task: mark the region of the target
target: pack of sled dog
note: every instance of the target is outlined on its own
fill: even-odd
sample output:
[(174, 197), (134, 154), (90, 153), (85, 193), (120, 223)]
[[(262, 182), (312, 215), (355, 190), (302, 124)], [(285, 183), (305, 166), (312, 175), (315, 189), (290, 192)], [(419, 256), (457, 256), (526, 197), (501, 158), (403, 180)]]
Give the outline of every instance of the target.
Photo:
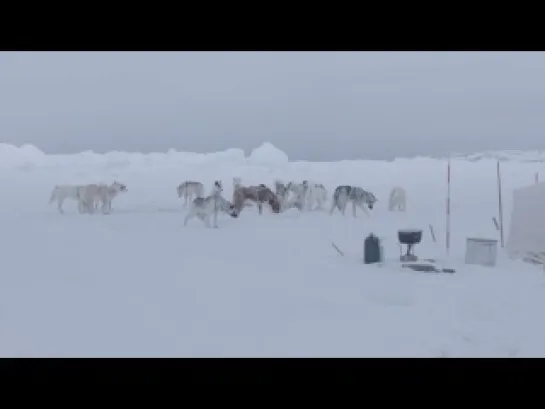
[[(176, 187), (178, 197), (183, 199), (185, 208), (189, 207), (184, 222), (185, 226), (192, 218), (197, 218), (204, 222), (207, 227), (211, 227), (210, 218), (213, 217), (213, 227), (218, 227), (218, 215), (221, 211), (236, 219), (246, 207), (257, 206), (260, 216), (263, 211), (263, 206), (267, 205), (273, 213), (280, 213), (293, 208), (303, 211), (324, 210), (324, 205), (328, 198), (328, 193), (323, 184), (305, 180), (300, 183), (291, 181), (286, 184), (279, 180), (274, 181), (274, 191), (264, 184), (243, 186), (241, 178), (235, 177), (233, 181), (233, 195), (230, 201), (223, 197), (223, 186), (221, 181), (216, 180), (209, 195), (205, 195), (205, 185), (197, 181), (185, 181)], [(111, 185), (101, 184), (73, 185), (55, 185), (51, 193), (49, 204), (57, 200), (58, 212), (63, 213), (63, 204), (66, 199), (77, 201), (79, 213), (95, 214), (101, 204), (102, 213), (107, 214), (111, 212), (113, 199), (121, 193), (128, 192), (127, 186), (115, 180)], [(358, 186), (340, 185), (333, 192), (329, 211), (331, 215), (337, 208), (344, 216), (348, 203), (352, 204), (353, 217), (357, 217), (355, 209), (360, 208), (368, 217), (377, 200), (374, 194)], [(403, 188), (396, 186), (391, 190), (388, 207), (389, 211), (406, 211), (406, 193)]]
[(114, 181), (111, 185), (101, 184), (73, 185), (56, 185), (52, 190), (49, 201), (49, 205), (56, 200), (59, 213), (64, 213), (63, 208), (63, 204), (66, 199), (72, 199), (78, 203), (78, 209), (79, 213), (88, 213), (92, 214), (97, 210), (99, 205), (102, 204), (101, 210), (104, 214), (111, 212), (111, 208), (112, 201), (120, 192), (127, 192), (127, 188), (124, 184)]

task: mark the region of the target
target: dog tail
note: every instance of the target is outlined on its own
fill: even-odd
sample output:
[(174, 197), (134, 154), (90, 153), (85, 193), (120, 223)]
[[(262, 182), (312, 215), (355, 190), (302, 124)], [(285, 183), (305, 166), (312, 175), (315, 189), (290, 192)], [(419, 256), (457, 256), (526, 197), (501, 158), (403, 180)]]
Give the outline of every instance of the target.
[(49, 205), (50, 204), (57, 198), (58, 186), (54, 186), (54, 188), (52, 189), (49, 201)]
[(332, 201), (334, 205), (334, 208), (341, 210), (340, 202), (340, 198), (343, 193), (338, 189), (336, 189), (333, 194), (332, 197)]

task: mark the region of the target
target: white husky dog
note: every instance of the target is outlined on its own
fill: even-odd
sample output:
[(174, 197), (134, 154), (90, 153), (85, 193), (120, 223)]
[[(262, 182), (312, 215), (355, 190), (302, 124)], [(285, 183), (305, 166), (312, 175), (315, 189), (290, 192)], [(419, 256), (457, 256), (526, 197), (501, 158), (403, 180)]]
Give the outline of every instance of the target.
[[(307, 210), (323, 210), (323, 205), (327, 200), (327, 191), (323, 185), (315, 182), (305, 180), (302, 184), (305, 189), (306, 193), (305, 198), (306, 206)], [(315, 203), (317, 204), (316, 208), (312, 209)]]
[(184, 226), (186, 226), (189, 220), (195, 217), (197, 217), (203, 221), (207, 227), (210, 227), (210, 216), (213, 215), (213, 227), (218, 228), (217, 219), (219, 210), (225, 212), (234, 218), (234, 209), (232, 204), (221, 196), (223, 189), (222, 185), (220, 181), (215, 181), (211, 195), (207, 196), (206, 198), (202, 197), (198, 197), (194, 199), (184, 221)]
[(396, 186), (391, 190), (389, 198), (389, 210), (392, 211), (398, 210), (399, 211), (406, 211), (406, 191), (402, 187)]
[(303, 183), (299, 183), (291, 181), (285, 186), (286, 192), (284, 201), (286, 207), (295, 207), (301, 210), (305, 210), (306, 198), (306, 188)]
[(78, 187), (77, 195), (78, 197), (78, 209), (79, 213), (86, 213), (93, 214), (95, 210), (98, 206), (99, 198), (99, 184), (86, 184)]
[[(301, 209), (310, 210), (319, 210), (323, 209), (323, 205), (327, 200), (327, 191), (323, 185), (310, 181), (305, 180), (301, 183), (289, 182), (285, 189), (292, 193), (291, 197), (287, 202), (297, 204)], [(314, 203), (317, 203), (317, 207), (313, 209)]]
[(78, 187), (78, 209), (80, 213), (88, 213), (93, 214), (96, 209), (97, 209), (100, 202), (102, 203), (102, 212), (105, 214), (110, 213), (112, 209), (112, 201), (119, 193), (128, 191), (127, 187), (123, 184), (115, 181), (111, 185), (101, 184), (91, 184)]
[(186, 181), (182, 183), (177, 187), (178, 198), (184, 196), (184, 207), (186, 207), (192, 199), (193, 195), (198, 198), (199, 197), (203, 197), (204, 193), (204, 186), (201, 182), (191, 181)]
[(110, 185), (108, 186), (104, 184), (99, 185), (98, 197), (102, 204), (102, 209), (103, 213), (110, 213), (112, 209), (112, 200), (121, 193), (126, 193), (128, 190), (124, 184), (115, 181)]
[(62, 214), (64, 213), (63, 208), (63, 204), (66, 199), (71, 199), (79, 203), (79, 189), (84, 186), (80, 185), (55, 185), (52, 190), (50, 195), (49, 204), (54, 203), (52, 202), (57, 201), (58, 211)]
[(290, 193), (290, 192), (285, 184), (281, 180), (277, 179), (274, 181), (275, 187), (275, 191), (274, 191), (277, 197), (281, 204), (281, 207), (285, 209), (285, 208), (289, 207), (290, 202), (289, 204), (288, 200)]
[(49, 204), (56, 200), (58, 204), (58, 209), (60, 213), (64, 213), (62, 206), (65, 200), (69, 198), (78, 203), (78, 211), (81, 213), (94, 213), (100, 201), (102, 204), (103, 213), (107, 210), (111, 211), (111, 202), (119, 192), (127, 192), (126, 186), (116, 181), (109, 186), (102, 184), (72, 185), (58, 185), (54, 186), (49, 199)]

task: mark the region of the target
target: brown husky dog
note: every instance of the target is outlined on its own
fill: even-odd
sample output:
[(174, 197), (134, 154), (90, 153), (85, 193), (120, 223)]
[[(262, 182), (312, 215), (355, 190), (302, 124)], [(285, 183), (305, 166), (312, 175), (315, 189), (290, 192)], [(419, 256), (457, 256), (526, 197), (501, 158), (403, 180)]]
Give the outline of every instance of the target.
[(259, 210), (259, 214), (262, 214), (262, 207), (265, 202), (269, 204), (274, 213), (280, 213), (281, 207), (279, 199), (273, 191), (263, 184), (255, 186), (237, 186), (234, 191), (233, 198), (233, 205), (235, 214), (238, 216), (244, 207), (244, 203), (247, 201), (252, 201), (256, 203)]

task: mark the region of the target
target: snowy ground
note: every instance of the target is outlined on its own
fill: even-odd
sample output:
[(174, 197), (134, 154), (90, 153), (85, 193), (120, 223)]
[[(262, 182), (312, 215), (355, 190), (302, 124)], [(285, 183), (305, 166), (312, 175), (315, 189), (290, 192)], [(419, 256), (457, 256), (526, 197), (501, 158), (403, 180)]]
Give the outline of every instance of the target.
[[(292, 163), (269, 146), (247, 159), (237, 150), (211, 155), (176, 154), (134, 155), (115, 153), (105, 155), (83, 154), (64, 157), (44, 156), (28, 147), (15, 149), (0, 146), (2, 198), (0, 205), (2, 268), (0, 274), (0, 356), (168, 356), (253, 356), (436, 357), (545, 356), (545, 331), (541, 325), (545, 307), (545, 275), (539, 268), (508, 260), (500, 251), (497, 269), (463, 265), (466, 236), (499, 237), (490, 218), (497, 215), (495, 162), (455, 160), (452, 169), (452, 257), (444, 257), (446, 161), (423, 159), (382, 162)], [(231, 196), (231, 177), (240, 176), (245, 184), (264, 183), (271, 185), (275, 178), (319, 181), (332, 191), (337, 184), (357, 184), (374, 192), (380, 200), (371, 217), (322, 212), (303, 213), (293, 210), (277, 216), (267, 211), (260, 218), (255, 208), (246, 208), (238, 219), (221, 216), (218, 229), (206, 229), (198, 219), (183, 227), (184, 210), (176, 194), (176, 186), (185, 179), (202, 180), (210, 190), (214, 179), (223, 179), (227, 197)], [(78, 215), (74, 202), (65, 202), (66, 215), (60, 215), (54, 205), (47, 204), (52, 186), (58, 183), (110, 182), (116, 179), (128, 185), (129, 192), (115, 201), (112, 215)], [(399, 256), (396, 230), (409, 227), (424, 228), (424, 240), (416, 249), (418, 256), (442, 258), (444, 266), (456, 268), (457, 274), (427, 274), (401, 270), (393, 260)], [(538, 164), (513, 162), (503, 165), (506, 226), (509, 222), (512, 188), (532, 183)], [(383, 238), (387, 261), (383, 266), (362, 264), (364, 237), (371, 231)], [(387, 199), (390, 188), (401, 183), (409, 192), (407, 213), (388, 213)], [(427, 225), (434, 225), (438, 242), (433, 244)], [(332, 240), (346, 253), (342, 258), (331, 246)]]

